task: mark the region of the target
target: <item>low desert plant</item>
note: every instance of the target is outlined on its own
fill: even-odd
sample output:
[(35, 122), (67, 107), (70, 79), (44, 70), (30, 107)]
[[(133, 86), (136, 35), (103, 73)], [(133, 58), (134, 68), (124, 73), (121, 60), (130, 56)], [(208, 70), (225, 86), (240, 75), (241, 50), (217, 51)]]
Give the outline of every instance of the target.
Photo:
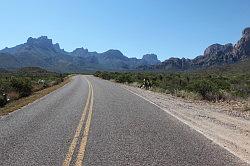
[(110, 80), (114, 80), (121, 83), (132, 83), (136, 82), (141, 87), (145, 87), (145, 80), (150, 83), (150, 89), (166, 93), (175, 95), (186, 98), (200, 98), (204, 100), (215, 101), (221, 101), (230, 100), (236, 98), (246, 98), (250, 96), (250, 73), (231, 73), (219, 74), (211, 72), (210, 73), (204, 72), (190, 72), (186, 73), (182, 72), (176, 73), (171, 73), (135, 72), (96, 72), (95, 76), (105, 79)]
[(201, 79), (203, 80), (199, 80), (192, 83), (194, 84), (189, 85), (189, 90), (199, 93), (202, 97), (202, 99), (211, 101), (215, 101), (218, 100), (219, 96), (220, 96), (220, 92), (218, 86), (213, 82), (209, 80)]
[(197, 93), (185, 90), (176, 90), (175, 92), (175, 96), (187, 99), (197, 100), (201, 98), (201, 96)]
[(29, 96), (32, 92), (32, 88), (31, 83), (28, 79), (15, 79), (15, 78), (11, 80), (11, 86), (19, 93), (20, 97), (25, 97)]
[(7, 104), (7, 98), (5, 94), (0, 93), (0, 107), (2, 107)]

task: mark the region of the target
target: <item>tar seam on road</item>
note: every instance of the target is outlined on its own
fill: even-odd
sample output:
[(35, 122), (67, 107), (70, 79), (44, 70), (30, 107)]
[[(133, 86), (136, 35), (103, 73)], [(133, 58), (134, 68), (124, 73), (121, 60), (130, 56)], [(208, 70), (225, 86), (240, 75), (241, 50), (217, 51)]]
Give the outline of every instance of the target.
[(65, 159), (63, 163), (63, 166), (69, 166), (74, 152), (79, 138), (86, 115), (88, 110), (89, 110), (89, 113), (85, 128), (84, 133), (82, 140), (81, 147), (80, 145), (79, 153), (77, 157), (77, 163), (82, 163), (87, 142), (87, 139), (89, 131), (91, 119), (92, 114), (93, 100), (93, 87), (92, 85), (86, 77), (85, 79), (87, 80), (88, 84), (88, 90), (89, 88), (88, 96), (85, 107), (80, 120), (77, 128), (73, 139), (71, 143)]

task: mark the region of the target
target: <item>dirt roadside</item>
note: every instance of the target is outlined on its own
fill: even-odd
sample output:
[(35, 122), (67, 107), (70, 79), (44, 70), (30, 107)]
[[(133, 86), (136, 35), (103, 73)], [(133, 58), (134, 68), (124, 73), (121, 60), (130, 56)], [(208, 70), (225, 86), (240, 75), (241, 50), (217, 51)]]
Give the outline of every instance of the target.
[(232, 109), (230, 106), (226, 105), (215, 104), (202, 101), (190, 101), (180, 98), (175, 97), (170, 95), (149, 91), (135, 87), (130, 86), (122, 84), (118, 85), (143, 98), (156, 105), (162, 109), (201, 133), (213, 141), (226, 149), (243, 160), (250, 164), (250, 116), (249, 112), (238, 112)]

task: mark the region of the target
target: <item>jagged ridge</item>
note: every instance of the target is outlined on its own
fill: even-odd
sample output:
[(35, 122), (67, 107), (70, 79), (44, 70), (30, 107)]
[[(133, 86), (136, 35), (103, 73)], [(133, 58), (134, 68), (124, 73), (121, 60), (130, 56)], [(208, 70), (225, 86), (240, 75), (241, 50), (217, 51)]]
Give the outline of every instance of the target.
[(133, 70), (137, 67), (143, 65), (150, 65), (155, 64), (160, 62), (157, 58), (157, 56), (152, 54), (144, 56), (142, 59), (133, 58), (129, 58), (124, 55), (118, 50), (114, 50), (112, 49), (102, 53), (93, 52), (89, 52), (88, 49), (78, 48), (71, 52), (67, 52), (60, 48), (59, 43), (53, 44), (51, 39), (48, 39), (47, 36), (42, 36), (38, 38), (28, 38), (27, 42), (11, 48), (6, 48), (0, 51), (0, 68), (10, 68), (33, 67), (41, 67), (52, 71), (63, 72), (79, 72), (89, 70)]
[(168, 59), (161, 63), (160, 64), (148, 67), (143, 67), (139, 69), (150, 70), (170, 70), (174, 71), (179, 70), (190, 70), (204, 68), (208, 68), (229, 64), (233, 64), (244, 60), (249, 58), (250, 56), (250, 28), (247, 28), (243, 30), (242, 34), (242, 38), (234, 45), (230, 43), (228, 44), (223, 45), (219, 44), (214, 44), (205, 49), (204, 54), (193, 59), (179, 58), (172, 58)]

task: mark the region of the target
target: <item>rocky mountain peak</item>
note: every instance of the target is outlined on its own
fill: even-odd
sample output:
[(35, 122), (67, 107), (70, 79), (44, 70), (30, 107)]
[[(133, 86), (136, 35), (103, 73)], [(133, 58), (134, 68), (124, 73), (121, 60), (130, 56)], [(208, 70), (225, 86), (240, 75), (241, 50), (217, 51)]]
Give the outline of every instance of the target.
[(242, 56), (245, 57), (250, 57), (250, 27), (246, 28), (245, 28), (242, 33), (242, 38), (235, 44), (234, 49), (234, 53), (238, 56), (244, 55)]
[(65, 52), (64, 49), (61, 49), (59, 43), (57, 43), (53, 45), (54, 49), (57, 53)]
[(142, 60), (146, 61), (149, 65), (154, 65), (160, 63), (160, 62), (157, 57), (157, 55), (153, 54), (145, 54), (147, 55), (143, 55)]
[(220, 53), (227, 53), (231, 51), (232, 51), (233, 47), (234, 46), (230, 43), (224, 45), (218, 44), (214, 44), (205, 49), (204, 54), (205, 58), (206, 57), (213, 55), (216, 55)]
[(59, 43), (55, 43), (57, 44), (54, 44), (54, 48), (56, 49), (60, 49), (60, 47)]
[(109, 50), (104, 53), (109, 53), (117, 55), (121, 55), (120, 56), (122, 55), (123, 56), (122, 52), (118, 50), (112, 49)]
[(205, 49), (204, 54), (196, 57), (197, 58), (191, 59), (187, 59), (171, 58), (154, 67), (155, 69), (176, 70), (190, 70), (201, 68), (206, 68), (228, 64), (232, 64), (250, 58), (250, 27), (248, 27), (243, 30), (241, 39), (234, 45), (230, 43), (223, 45), (219, 44), (215, 44), (211, 45)]
[(250, 34), (250, 27), (248, 27), (244, 29), (242, 33), (243, 36), (249, 36)]
[(128, 58), (122, 54), (124, 53), (122, 53), (122, 52), (118, 50), (111, 49), (101, 54), (103, 55), (105, 59), (120, 59), (124, 60)]
[(72, 53), (72, 55), (80, 57), (85, 56), (89, 53), (88, 49), (84, 49), (83, 47), (79, 48), (76, 48)]
[(148, 60), (158, 60), (157, 55), (153, 54), (147, 54), (143, 55), (143, 58), (141, 59)]
[(0, 68), (10, 68), (29, 67), (31, 66), (44, 68), (52, 71), (63, 72), (76, 72), (98, 70), (128, 70), (135, 69), (139, 66), (147, 66), (150, 64), (157, 64), (151, 62), (155, 61), (159, 62), (156, 55), (145, 55), (143, 59), (131, 58), (126, 57), (121, 51), (112, 49), (102, 53), (94, 52), (90, 52), (82, 47), (78, 48), (71, 52), (63, 51), (58, 43), (53, 44), (51, 39), (46, 36), (42, 36), (37, 38), (28, 38), (27, 42), (10, 48), (6, 48), (0, 51)]
[(27, 41), (27, 44), (33, 46), (35, 46), (45, 48), (49, 48), (53, 47), (52, 39), (48, 39), (47, 36), (42, 36), (38, 38), (35, 38), (29, 37)]

